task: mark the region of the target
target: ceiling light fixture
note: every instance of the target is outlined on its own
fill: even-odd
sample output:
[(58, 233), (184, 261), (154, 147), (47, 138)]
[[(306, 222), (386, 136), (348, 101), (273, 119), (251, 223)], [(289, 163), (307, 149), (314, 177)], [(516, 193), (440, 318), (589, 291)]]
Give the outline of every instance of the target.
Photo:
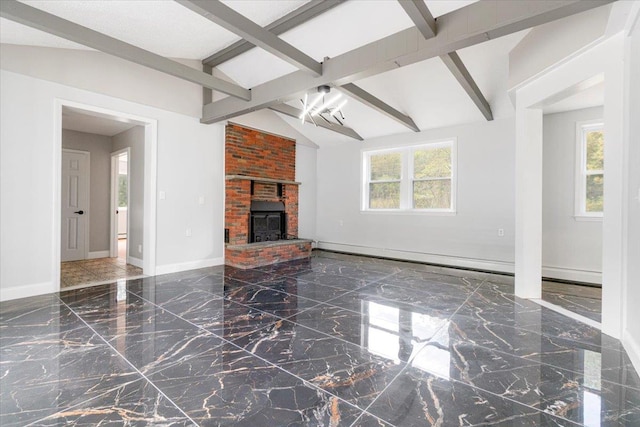
[[(303, 123), (303, 125), (307, 117), (317, 126), (314, 117), (319, 117), (328, 123), (343, 125), (344, 117), (342, 109), (347, 103), (346, 99), (339, 103), (337, 107), (329, 108), (343, 97), (341, 93), (337, 94), (329, 100), (325, 100), (325, 96), (330, 92), (331, 87), (327, 85), (322, 85), (317, 87), (318, 94), (313, 101), (309, 104), (309, 96), (306, 92), (304, 99), (299, 101), (303, 104), (302, 112), (299, 117)], [(322, 100), (322, 103), (319, 107), (318, 105)], [(332, 118), (335, 122), (331, 120)]]

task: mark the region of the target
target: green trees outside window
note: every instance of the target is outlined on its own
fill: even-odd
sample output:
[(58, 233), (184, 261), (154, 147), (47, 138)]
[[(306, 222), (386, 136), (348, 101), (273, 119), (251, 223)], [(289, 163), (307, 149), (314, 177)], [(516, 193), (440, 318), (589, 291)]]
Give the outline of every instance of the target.
[(365, 184), (366, 198), (363, 204), (365, 209), (374, 210), (412, 210), (435, 211), (453, 211), (454, 179), (454, 140), (422, 145), (363, 153), (364, 166), (367, 174)]
[(604, 134), (602, 130), (592, 130), (586, 132), (586, 190), (585, 208), (586, 212), (602, 212), (604, 204), (603, 201), (604, 191)]
[(127, 206), (127, 196), (128, 192), (127, 185), (127, 175), (118, 175), (118, 207), (122, 208)]

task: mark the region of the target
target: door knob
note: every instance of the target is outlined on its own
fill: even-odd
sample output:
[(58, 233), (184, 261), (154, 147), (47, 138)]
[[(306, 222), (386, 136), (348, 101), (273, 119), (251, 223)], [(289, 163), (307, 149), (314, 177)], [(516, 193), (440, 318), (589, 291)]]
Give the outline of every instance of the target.
[(82, 215), (84, 214), (84, 211), (82, 210), (80, 210), (78, 211), (73, 212), (80, 215)]

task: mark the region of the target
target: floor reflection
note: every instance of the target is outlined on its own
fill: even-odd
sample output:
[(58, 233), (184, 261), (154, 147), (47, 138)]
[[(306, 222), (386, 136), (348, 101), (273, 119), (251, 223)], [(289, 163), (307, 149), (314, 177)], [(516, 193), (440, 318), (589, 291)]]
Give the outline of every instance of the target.
[(333, 255), (250, 270), (216, 267), (108, 284), (0, 305), (0, 424), (6, 426), (33, 424), (95, 425), (117, 423), (190, 425), (409, 426), (436, 425), (640, 425), (640, 378), (619, 342), (584, 324), (513, 295), (512, 285), (491, 281), (491, 276), (465, 277), (438, 274), (419, 265)]

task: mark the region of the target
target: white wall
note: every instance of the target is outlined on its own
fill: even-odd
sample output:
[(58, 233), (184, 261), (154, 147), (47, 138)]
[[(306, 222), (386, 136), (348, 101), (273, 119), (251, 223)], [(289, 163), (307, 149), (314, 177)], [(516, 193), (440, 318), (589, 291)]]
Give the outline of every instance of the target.
[(543, 276), (595, 283), (601, 283), (602, 262), (602, 220), (586, 221), (575, 218), (576, 122), (603, 119), (603, 107), (592, 108), (560, 113), (545, 115), (543, 119), (543, 201), (542, 256)]
[(626, 172), (627, 184), (625, 191), (626, 219), (626, 266), (624, 274), (624, 284), (623, 301), (625, 305), (624, 313), (622, 341), (637, 370), (640, 371), (640, 311), (637, 306), (640, 299), (640, 119), (640, 54), (640, 23), (636, 23), (632, 36), (626, 39), (626, 67), (625, 71), (626, 93), (625, 118), (626, 122), (625, 137), (625, 155), (627, 162)]
[[(201, 117), (202, 91), (200, 86), (125, 60), (101, 52), (93, 51), (1, 44), (0, 51), (2, 69), (103, 94), (195, 117)], [(179, 59), (173, 59), (198, 70), (202, 69), (199, 61)]]
[(110, 218), (109, 214), (110, 208), (110, 165), (111, 137), (63, 129), (62, 134), (62, 147), (90, 152), (90, 205), (87, 213), (89, 220), (89, 252), (109, 251)]
[[(331, 147), (323, 147), (318, 150), (318, 162), (317, 237), (322, 248), (394, 257), (483, 269), (512, 272), (514, 257), (514, 150), (515, 124), (513, 118), (452, 127), (417, 133), (409, 133), (369, 140), (362, 143), (350, 142)], [(456, 136), (458, 144), (457, 214), (451, 215), (372, 213), (360, 211), (361, 166), (361, 149), (395, 146), (437, 140)], [(505, 230), (505, 237), (499, 237), (497, 231), (500, 227)]]
[[(7, 299), (58, 290), (59, 277), (55, 277), (58, 260), (54, 258), (57, 239), (54, 209), (59, 192), (55, 160), (55, 99), (62, 99), (147, 118), (157, 120), (157, 189), (166, 192), (166, 199), (157, 201), (156, 273), (221, 263), (223, 255), (223, 125), (200, 125), (199, 119), (3, 70), (0, 74), (0, 228), (2, 238), (0, 245), (0, 298)], [(192, 228), (192, 237), (185, 236), (186, 227)], [(198, 204), (199, 195), (205, 198), (205, 204)], [(157, 91), (173, 89), (158, 87)]]
[(563, 61), (590, 46), (605, 33), (612, 5), (596, 8), (533, 28), (509, 54), (509, 88), (513, 88), (522, 84), (539, 73), (558, 63)]
[(129, 205), (126, 212), (128, 217), (129, 227), (127, 238), (127, 243), (129, 256), (140, 260), (144, 259), (144, 249), (140, 250), (143, 244), (144, 230), (144, 182), (145, 150), (145, 130), (143, 126), (136, 126), (128, 130), (120, 133), (112, 137), (112, 152), (127, 148), (130, 148), (130, 155), (128, 159), (129, 165)]

